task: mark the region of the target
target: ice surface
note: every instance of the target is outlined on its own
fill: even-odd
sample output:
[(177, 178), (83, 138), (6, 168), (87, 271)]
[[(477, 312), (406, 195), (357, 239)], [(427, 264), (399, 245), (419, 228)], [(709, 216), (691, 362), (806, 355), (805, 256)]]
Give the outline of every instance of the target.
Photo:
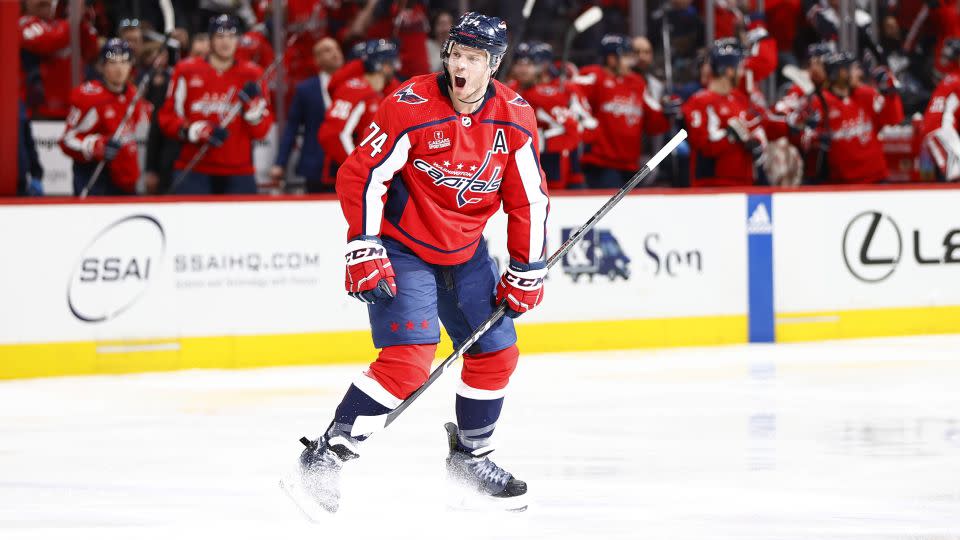
[(526, 356), (514, 378), (498, 428), (496, 461), (530, 484), (531, 509), (524, 513), (466, 513), (446, 510), (443, 461), (446, 451), (443, 423), (453, 419), (454, 373), (449, 373), (389, 428), (364, 445), (362, 458), (347, 464), (342, 511), (323, 525), (309, 524), (276, 485), (282, 473), (294, 467), (302, 435), (317, 436), (359, 366), (189, 372), (0, 382), (0, 539), (279, 538), (307, 535), (311, 538), (609, 538), (691, 539), (960, 538), (960, 335), (807, 344)]

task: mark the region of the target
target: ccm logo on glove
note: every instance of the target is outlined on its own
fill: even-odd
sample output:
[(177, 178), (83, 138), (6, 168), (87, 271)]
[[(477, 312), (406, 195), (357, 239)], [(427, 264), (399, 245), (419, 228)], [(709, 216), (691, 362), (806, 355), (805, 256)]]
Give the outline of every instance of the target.
[(497, 303), (505, 303), (507, 308), (505, 315), (511, 318), (515, 318), (535, 307), (542, 301), (544, 281), (547, 271), (545, 263), (541, 262), (525, 265), (512, 260), (510, 265), (503, 275), (497, 286), (496, 297)]

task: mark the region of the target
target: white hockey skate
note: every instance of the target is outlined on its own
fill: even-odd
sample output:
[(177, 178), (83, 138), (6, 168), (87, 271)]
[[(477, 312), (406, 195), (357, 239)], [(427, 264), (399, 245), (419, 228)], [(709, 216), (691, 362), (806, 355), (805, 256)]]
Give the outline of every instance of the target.
[(461, 510), (502, 510), (520, 512), (528, 509), (526, 482), (516, 479), (513, 475), (496, 465), (488, 456), (494, 449), (483, 448), (472, 451), (463, 448), (459, 443), (457, 424), (447, 423), (445, 427), (447, 433), (450, 452), (446, 461), (448, 476), (453, 489), (451, 489), (450, 508)]

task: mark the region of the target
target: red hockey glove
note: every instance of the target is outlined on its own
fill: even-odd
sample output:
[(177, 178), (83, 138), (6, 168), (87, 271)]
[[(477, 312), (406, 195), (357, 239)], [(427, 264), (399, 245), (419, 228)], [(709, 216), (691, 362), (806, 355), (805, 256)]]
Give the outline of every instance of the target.
[(345, 285), (348, 295), (369, 304), (395, 297), (397, 293), (394, 270), (380, 239), (375, 236), (358, 236), (348, 243), (346, 253), (346, 272)]
[(507, 304), (506, 317), (515, 318), (535, 307), (542, 301), (544, 280), (547, 270), (543, 262), (526, 265), (511, 260), (509, 267), (502, 276), (497, 286), (496, 293), (496, 300), (498, 304), (503, 303)]

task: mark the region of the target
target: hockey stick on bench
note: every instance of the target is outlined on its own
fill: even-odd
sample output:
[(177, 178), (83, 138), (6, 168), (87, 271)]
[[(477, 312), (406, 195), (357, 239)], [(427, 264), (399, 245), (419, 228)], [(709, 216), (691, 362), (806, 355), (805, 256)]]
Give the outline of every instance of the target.
[[(351, 435), (355, 436), (376, 432), (388, 426), (431, 385), (462, 355), (505, 314), (506, 307), (501, 303), (493, 313), (466, 338), (463, 343), (434, 370), (424, 384), (408, 397), (397, 407), (387, 414), (375, 416), (358, 416), (354, 422)], [(552, 267), (565, 256), (568, 251), (578, 242), (615, 206), (635, 187), (640, 184), (659, 163), (677, 147), (687, 136), (686, 131), (682, 129), (658, 152), (612, 197), (585, 223), (558, 248), (548, 260), (546, 265), (548, 269)]]

